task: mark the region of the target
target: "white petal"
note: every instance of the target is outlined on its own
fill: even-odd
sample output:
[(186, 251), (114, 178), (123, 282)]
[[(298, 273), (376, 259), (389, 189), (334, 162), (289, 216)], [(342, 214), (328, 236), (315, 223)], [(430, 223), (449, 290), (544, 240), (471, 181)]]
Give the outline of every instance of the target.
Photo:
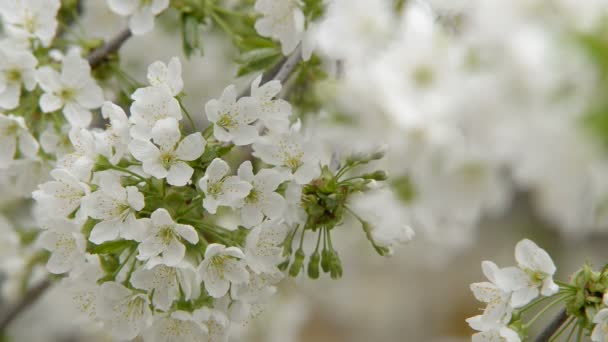
[(77, 103), (66, 103), (63, 110), (64, 115), (68, 121), (72, 126), (79, 127), (88, 127), (92, 120), (92, 113), (87, 109)]
[(80, 89), (76, 97), (76, 101), (84, 107), (89, 109), (93, 109), (98, 108), (103, 105), (104, 99), (102, 90), (93, 80), (84, 87), (85, 88)]
[(244, 226), (249, 227), (255, 226), (261, 223), (264, 217), (260, 209), (250, 205), (246, 205), (241, 208), (241, 219)]
[(154, 211), (151, 215), (151, 219), (154, 225), (158, 227), (163, 226), (171, 226), (175, 224), (169, 213), (166, 209), (163, 208), (159, 208)]
[(154, 15), (149, 8), (141, 8), (132, 15), (129, 21), (129, 27), (134, 35), (141, 35), (146, 33), (150, 31), (154, 28)]
[(510, 303), (514, 308), (518, 308), (523, 306), (527, 304), (537, 297), (539, 293), (538, 289), (534, 287), (526, 287), (520, 289), (513, 292)]
[(240, 165), (237, 171), (237, 173), (238, 177), (250, 183), (254, 180), (253, 168), (252, 165), (251, 161), (247, 160)]
[(134, 210), (138, 211), (142, 210), (145, 205), (144, 198), (143, 194), (134, 186), (127, 186), (126, 189), (127, 195), (127, 199), (129, 204)]
[(199, 237), (195, 229), (191, 226), (190, 225), (176, 224), (175, 228), (179, 235), (187, 241), (191, 243), (191, 244), (195, 244), (199, 242)]
[(206, 142), (199, 131), (198, 133), (191, 134), (184, 138), (179, 144), (176, 150), (176, 156), (181, 160), (188, 161), (192, 161), (200, 157), (203, 153), (205, 148)]
[(22, 154), (30, 158), (34, 158), (37, 154), (39, 147), (38, 143), (32, 135), (28, 132), (24, 132), (19, 135), (19, 148)]
[(210, 164), (207, 169), (205, 175), (209, 176), (209, 182), (214, 183), (222, 179), (230, 170), (230, 168), (227, 163), (223, 160), (219, 158), (215, 158)]
[(205, 259), (211, 258), (213, 256), (218, 254), (224, 250), (225, 250), (225, 246), (221, 244), (213, 243), (212, 243), (208, 245), (205, 251)]
[(139, 5), (140, 0), (108, 0), (108, 4), (111, 10), (116, 13), (122, 16), (127, 16), (133, 14)]
[(59, 91), (62, 87), (59, 73), (55, 70), (47, 66), (39, 68), (36, 72), (36, 78), (41, 88), (46, 92), (52, 92)]
[(232, 132), (233, 138), (232, 140), (235, 145), (240, 146), (248, 145), (253, 143), (258, 139), (259, 135), (257, 127), (249, 125), (244, 125), (246, 126), (241, 126)]
[(179, 161), (179, 162), (173, 164), (170, 168), (167, 175), (167, 182), (171, 185), (178, 186), (182, 186), (186, 185), (191, 178), (194, 171), (194, 169), (187, 164), (183, 162)]
[(180, 242), (176, 240), (172, 240), (167, 248), (163, 253), (163, 258), (167, 266), (175, 266), (179, 264), (184, 258), (186, 247)]
[(89, 239), (93, 243), (98, 245), (104, 242), (109, 241), (113, 241), (118, 237), (119, 233), (119, 226), (116, 221), (101, 221), (94, 226), (90, 234)]
[(39, 104), (42, 111), (46, 113), (55, 111), (62, 107), (63, 105), (63, 101), (59, 97), (54, 95), (50, 93), (44, 93), (40, 98)]
[(167, 117), (156, 122), (151, 132), (153, 141), (160, 146), (162, 150), (167, 151), (171, 151), (179, 140), (181, 135), (178, 122), (175, 118), (171, 117)]
[(515, 250), (515, 256), (517, 261), (521, 267), (543, 272), (549, 275), (553, 275), (557, 269), (548, 253), (539, 247), (533, 242), (527, 239), (524, 239), (517, 244)]
[(156, 146), (155, 146), (149, 141), (134, 139), (128, 146), (129, 150), (134, 157), (138, 160), (143, 161), (158, 159), (160, 156), (160, 152)]

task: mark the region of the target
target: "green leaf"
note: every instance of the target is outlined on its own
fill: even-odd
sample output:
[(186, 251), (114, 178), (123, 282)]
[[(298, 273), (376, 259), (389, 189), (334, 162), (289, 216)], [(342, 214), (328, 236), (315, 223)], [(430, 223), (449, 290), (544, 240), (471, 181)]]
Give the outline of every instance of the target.
[(99, 245), (91, 245), (89, 249), (89, 253), (94, 254), (106, 254), (117, 253), (121, 252), (127, 248), (137, 246), (137, 242), (129, 240), (117, 240), (115, 241), (111, 241), (103, 243)]
[(280, 60), (282, 56), (281, 52), (277, 49), (273, 48), (263, 48), (261, 49), (253, 50), (242, 55), (237, 60), (241, 65), (238, 70), (237, 75), (242, 76), (254, 72), (267, 69), (276, 64)]
[(182, 37), (182, 44), (184, 52), (188, 58), (194, 53), (197, 52), (203, 55), (203, 48), (201, 40), (201, 36), (199, 30), (199, 22), (197, 18), (193, 16), (185, 14), (182, 14), (180, 22), (181, 23)]
[(248, 52), (254, 50), (262, 49), (267, 48), (272, 48), (278, 50), (279, 48), (277, 43), (267, 38), (262, 37), (258, 36), (247, 36), (238, 42), (238, 47), (244, 52)]

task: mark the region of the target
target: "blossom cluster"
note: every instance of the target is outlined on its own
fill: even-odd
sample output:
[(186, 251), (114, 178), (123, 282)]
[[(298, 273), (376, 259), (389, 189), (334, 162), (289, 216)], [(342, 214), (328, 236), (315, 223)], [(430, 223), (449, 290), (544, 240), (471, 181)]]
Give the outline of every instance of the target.
[[(548, 253), (530, 240), (524, 239), (515, 246), (515, 258), (518, 266), (501, 268), (491, 261), (482, 261), (482, 271), (489, 281), (471, 284), (471, 289), (476, 299), (487, 304), (482, 314), (467, 319), (468, 324), (477, 332), (472, 336), (472, 341), (497, 341), (516, 342), (528, 340), (530, 326), (551, 308), (559, 304), (563, 305), (562, 311), (555, 320), (551, 329), (536, 340), (556, 340), (563, 334), (569, 334), (567, 340), (576, 333), (578, 341), (585, 335), (595, 342), (608, 341), (608, 271), (605, 266), (599, 271), (594, 271), (589, 265), (585, 265), (571, 276), (568, 282), (562, 282), (552, 279), (557, 269)], [(533, 317), (526, 321), (525, 316), (530, 310), (544, 306), (536, 311)]]
[[(0, 221), (2, 254), (1, 269), (15, 285), (2, 287), (5, 294), (14, 296), (46, 275), (40, 264), (58, 278), (85, 321), (100, 324), (115, 340), (130, 340), (140, 336), (147, 341), (226, 341), (232, 323), (242, 324), (258, 314), (289, 266), (290, 276), (300, 275), (306, 255), (303, 245), (307, 232), (317, 233), (317, 247), (308, 259), (308, 276), (318, 278), (320, 269), (338, 279), (343, 273), (340, 259), (331, 241), (332, 232), (350, 215), (358, 219), (368, 240), (380, 255), (390, 254), (394, 245), (410, 241), (414, 232), (401, 221), (388, 226), (358, 213), (355, 196), (381, 190), (387, 175), (383, 171), (361, 172), (357, 169), (383, 157), (383, 152), (351, 154), (344, 162), (327, 154), (304, 130), (301, 121), (293, 117), (290, 103), (280, 98), (281, 80), (262, 81), (262, 74), (252, 81), (248, 96), (238, 95), (236, 85), (227, 86), (219, 97), (206, 102), (203, 110), (209, 125), (202, 131), (182, 103), (184, 85), (180, 58), (149, 64), (146, 85), (139, 85), (129, 96), (128, 102), (110, 102), (82, 47), (70, 45), (61, 48), (57, 22), (62, 4), (58, 1), (12, 1), (0, 7), (8, 36), (1, 42), (0, 91), (0, 169), (7, 184), (16, 179), (28, 179), (32, 184), (13, 197), (8, 192), (3, 200), (18, 201), (34, 198), (33, 217), (26, 224)], [(143, 34), (152, 28), (154, 16), (167, 7), (169, 1), (108, 1), (113, 12), (130, 16), (129, 25), (132, 34)], [(291, 244), (300, 245), (293, 254)]]
[(515, 258), (517, 262), (517, 266), (501, 268), (491, 261), (484, 261), (482, 265), (483, 273), (488, 278), (488, 282), (475, 283), (471, 285), (471, 289), (478, 300), (488, 304), (482, 314), (468, 319), (467, 321), (471, 327), (479, 332), (473, 335), (473, 341), (490, 341), (496, 339), (511, 342), (521, 341), (518, 332), (511, 327), (514, 309), (518, 309), (524, 307), (539, 296), (552, 296), (560, 290), (553, 278), (556, 268), (550, 256), (542, 249), (530, 240), (524, 239), (515, 246)]

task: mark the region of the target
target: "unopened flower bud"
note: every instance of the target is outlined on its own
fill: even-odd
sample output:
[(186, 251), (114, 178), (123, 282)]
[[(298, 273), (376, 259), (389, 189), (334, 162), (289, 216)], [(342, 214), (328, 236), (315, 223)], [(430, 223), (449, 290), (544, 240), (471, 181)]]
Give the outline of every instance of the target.
[(384, 181), (388, 179), (388, 176), (386, 172), (382, 170), (378, 170), (371, 173), (365, 174), (361, 176), (362, 178), (366, 179), (370, 179), (378, 181)]
[(300, 272), (303, 266), (303, 264), (305, 256), (304, 252), (301, 248), (296, 251), (294, 261), (289, 270), (289, 275), (293, 277), (296, 277)]
[(315, 252), (311, 255), (309, 260), (307, 272), (308, 272), (308, 276), (312, 279), (317, 279), (319, 276), (319, 266), (321, 257), (318, 251), (316, 249)]

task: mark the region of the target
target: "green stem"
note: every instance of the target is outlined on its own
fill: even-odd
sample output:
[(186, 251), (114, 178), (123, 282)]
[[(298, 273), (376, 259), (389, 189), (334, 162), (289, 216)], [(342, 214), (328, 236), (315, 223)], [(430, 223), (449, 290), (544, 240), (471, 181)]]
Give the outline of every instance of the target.
[(119, 266), (116, 270), (112, 275), (114, 281), (119, 273), (130, 260), (133, 256), (137, 250), (137, 247), (134, 247), (127, 257), (123, 263), (119, 265)]
[(299, 246), (300, 251), (301, 250), (303, 249), (303, 245), (305, 233), (306, 229), (304, 228), (303, 228), (301, 234)]
[(111, 167), (109, 168), (112, 169), (126, 173), (140, 180), (149, 184), (151, 184), (150, 183), (149, 179), (147, 179), (127, 169), (116, 165), (109, 166)]
[(567, 296), (562, 296), (550, 303), (538, 312), (529, 322), (524, 325), (524, 328), (528, 328), (541, 316), (549, 309), (556, 304), (560, 302), (569, 297), (569, 295), (565, 295)]
[(562, 325), (562, 326), (558, 331), (558, 332), (551, 337), (548, 341), (549, 342), (555, 341), (562, 333), (566, 331), (569, 326), (576, 320), (574, 316), (573, 316), (569, 318), (566, 323)]
[(321, 236), (323, 233), (324, 227), (322, 227), (319, 232), (318, 235), (316, 246), (313, 254), (318, 252), (319, 246), (320, 246)]
[(230, 27), (216, 12), (212, 11), (211, 10), (210, 14), (212, 18), (220, 27), (223, 31), (231, 36), (235, 42), (237, 42), (241, 40), (240, 36), (233, 31)]
[(581, 342), (582, 341), (583, 331), (583, 327), (584, 326), (580, 325), (579, 326), (577, 337), (577, 342)]
[(568, 289), (577, 289), (576, 286), (572, 285), (568, 283), (557, 280), (554, 280), (555, 283), (561, 287)]
[(571, 338), (576, 330), (577, 326), (576, 324), (570, 331), (570, 332), (567, 337), (566, 342), (570, 341)]
[(212, 4), (210, 5), (212, 9), (219, 13), (226, 15), (238, 17), (247, 17), (248, 15), (249, 14), (236, 12), (220, 6), (217, 6), (216, 4)]
[(178, 102), (181, 108), (188, 120), (194, 131), (197, 131), (197, 129), (196, 125), (191, 116), (189, 112), (183, 104), (181, 100), (178, 100)]
[(521, 313), (523, 313), (525, 312), (531, 308), (535, 307), (538, 304), (544, 302), (549, 299), (554, 298), (557, 296), (562, 295), (564, 295), (564, 293), (559, 293), (559, 292), (555, 294), (554, 295), (546, 297), (542, 297), (526, 305), (519, 309), (517, 310)]

